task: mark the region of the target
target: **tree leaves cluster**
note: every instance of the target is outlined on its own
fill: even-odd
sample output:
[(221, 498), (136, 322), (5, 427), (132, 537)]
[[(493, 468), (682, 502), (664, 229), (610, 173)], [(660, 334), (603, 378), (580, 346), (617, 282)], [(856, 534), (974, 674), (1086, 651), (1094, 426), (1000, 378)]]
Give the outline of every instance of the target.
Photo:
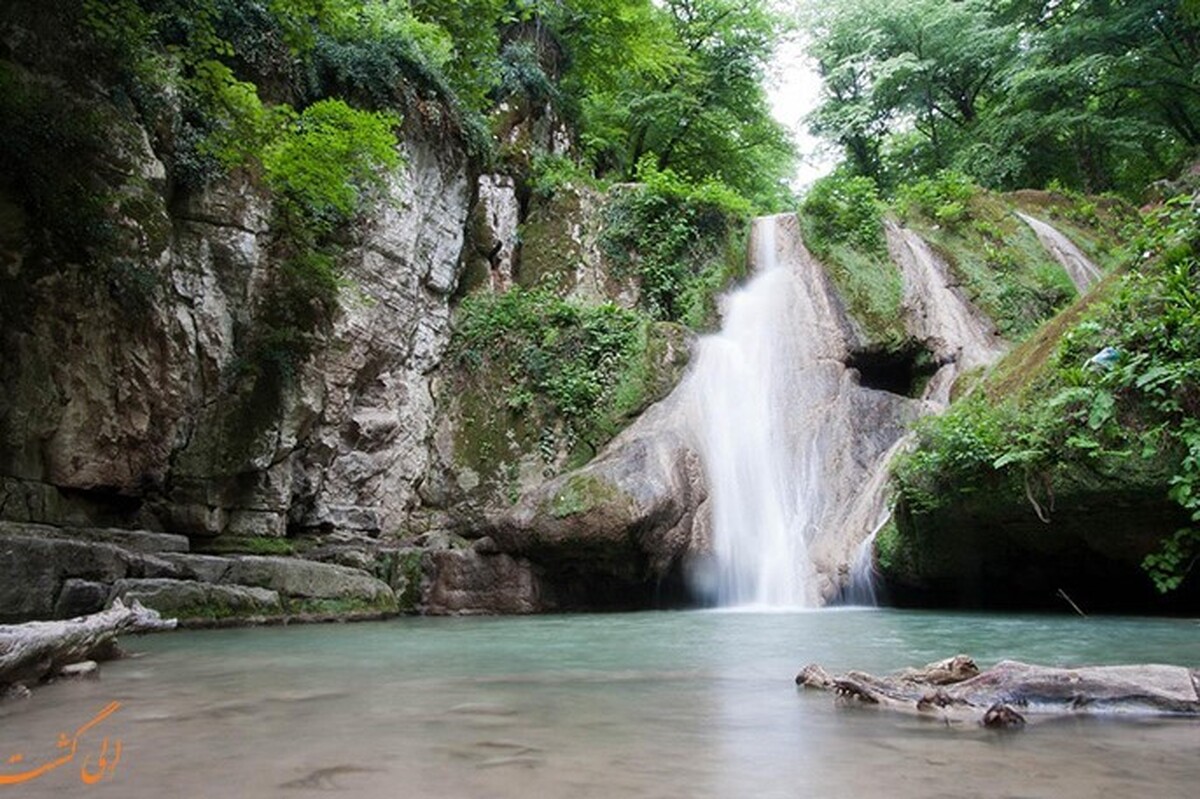
[(1052, 181), (1091, 192), (1114, 190), (1134, 195), (1150, 181), (1171, 172), (1200, 147), (1200, 16), (1190, 0), (840, 0), (810, 5), (811, 51), (824, 81), (824, 99), (810, 120), (815, 131), (839, 143), (853, 172), (875, 178), (884, 188), (947, 168), (959, 169), (994, 189), (1040, 186)]

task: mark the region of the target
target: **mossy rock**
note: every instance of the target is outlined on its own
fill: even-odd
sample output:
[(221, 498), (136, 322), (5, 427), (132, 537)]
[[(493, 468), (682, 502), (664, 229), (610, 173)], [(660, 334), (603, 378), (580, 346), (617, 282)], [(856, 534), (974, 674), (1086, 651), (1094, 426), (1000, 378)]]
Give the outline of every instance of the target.
[(617, 501), (622, 494), (616, 486), (609, 482), (587, 473), (576, 473), (568, 477), (562, 486), (543, 507), (543, 511), (559, 519), (584, 514), (606, 503)]
[(304, 547), (291, 539), (257, 536), (239, 536), (223, 535), (209, 539), (197, 539), (192, 548), (197, 553), (214, 555), (233, 554), (262, 555), (292, 555), (302, 551)]
[(122, 579), (114, 584), (109, 601), (119, 598), (127, 602), (135, 600), (161, 613), (164, 618), (176, 618), (184, 622), (218, 622), (235, 619), (267, 619), (281, 616), (285, 609), (278, 593), (267, 589), (237, 585), (217, 585), (200, 582), (170, 579)]

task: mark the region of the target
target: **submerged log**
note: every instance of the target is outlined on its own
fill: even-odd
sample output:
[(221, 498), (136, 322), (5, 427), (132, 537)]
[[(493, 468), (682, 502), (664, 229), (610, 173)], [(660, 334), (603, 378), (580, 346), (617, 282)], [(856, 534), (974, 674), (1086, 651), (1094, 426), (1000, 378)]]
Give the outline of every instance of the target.
[(110, 609), (69, 620), (32, 622), (16, 625), (0, 625), (0, 686), (37, 681), (52, 675), (65, 666), (82, 661), (111, 659), (119, 654), (116, 645), (118, 635), (172, 629), (177, 625), (175, 619), (164, 620), (157, 611), (145, 608), (135, 600), (129, 607), (118, 599)]
[(796, 676), (796, 685), (833, 692), (845, 700), (924, 715), (947, 721), (974, 721), (989, 727), (1013, 727), (1023, 725), (1030, 714), (1103, 713), (1200, 717), (1200, 672), (1183, 667), (1151, 664), (1144, 665), (1055, 668), (1005, 660), (981, 673), (970, 658), (962, 655), (884, 678), (854, 671), (834, 676), (815, 664), (807, 666)]

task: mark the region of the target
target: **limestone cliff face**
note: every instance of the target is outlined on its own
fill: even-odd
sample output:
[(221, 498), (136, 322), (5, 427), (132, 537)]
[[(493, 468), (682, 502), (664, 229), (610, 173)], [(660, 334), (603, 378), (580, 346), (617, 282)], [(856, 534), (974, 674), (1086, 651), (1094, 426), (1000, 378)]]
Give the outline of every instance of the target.
[(186, 196), (171, 196), (164, 169), (142, 130), (127, 121), (115, 129), (107, 180), (136, 196), (136, 212), (116, 208), (112, 219), (121, 232), (121, 267), (146, 279), (140, 295), (123, 298), (108, 278), (67, 262), (34, 262), (30, 250), (19, 246), (4, 252), (6, 286), (22, 286), (20, 306), (6, 305), (0, 329), (5, 355), (0, 374), (0, 517), (24, 521), (74, 525), (112, 521), (198, 536), (235, 535), (283, 536), (287, 527), (332, 527), (370, 535), (396, 530), (416, 504), (416, 487), (426, 466), (433, 401), (429, 382), (449, 338), (450, 297), (456, 286), (466, 218), (474, 193), (466, 157), (451, 146), (430, 144), (418, 129), (404, 131), (405, 167), (391, 178), (381, 209), (354, 231), (340, 265), (345, 283), (331, 329), (319, 332), (314, 354), (296, 376), (272, 395), (246, 375), (244, 345), (274, 271), (269, 199), (243, 174)]

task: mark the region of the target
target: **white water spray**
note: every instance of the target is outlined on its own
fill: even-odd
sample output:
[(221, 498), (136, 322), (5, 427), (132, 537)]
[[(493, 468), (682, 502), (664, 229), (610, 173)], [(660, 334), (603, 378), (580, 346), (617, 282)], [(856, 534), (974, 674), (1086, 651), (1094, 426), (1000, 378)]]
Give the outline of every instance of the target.
[(695, 589), (724, 606), (808, 607), (840, 598), (870, 603), (870, 536), (886, 517), (887, 466), (911, 420), (945, 406), (954, 378), (963, 370), (991, 363), (1004, 349), (989, 321), (954, 288), (946, 267), (917, 235), (889, 224), (889, 247), (905, 282), (904, 325), (943, 364), (919, 398), (864, 386), (849, 354), (864, 345), (822, 266), (805, 250), (794, 214), (756, 219), (751, 246), (752, 281), (725, 298), (722, 331), (701, 340), (693, 368), (675, 396), (683, 405), (688, 433), (703, 461), (709, 500), (711, 567), (696, 569)]
[(721, 332), (703, 339), (689, 389), (711, 496), (715, 569), (711, 588), (718, 605), (811, 606), (817, 599), (806, 541), (819, 512), (821, 487), (815, 454), (821, 445), (820, 431), (803, 429), (803, 418), (796, 408), (808, 399), (806, 391), (815, 378), (820, 322), (811, 308), (815, 298), (800, 288), (799, 262), (790, 252), (782, 252), (776, 233), (780, 216), (758, 220), (755, 226), (751, 261), (756, 274), (748, 284), (726, 298)]

